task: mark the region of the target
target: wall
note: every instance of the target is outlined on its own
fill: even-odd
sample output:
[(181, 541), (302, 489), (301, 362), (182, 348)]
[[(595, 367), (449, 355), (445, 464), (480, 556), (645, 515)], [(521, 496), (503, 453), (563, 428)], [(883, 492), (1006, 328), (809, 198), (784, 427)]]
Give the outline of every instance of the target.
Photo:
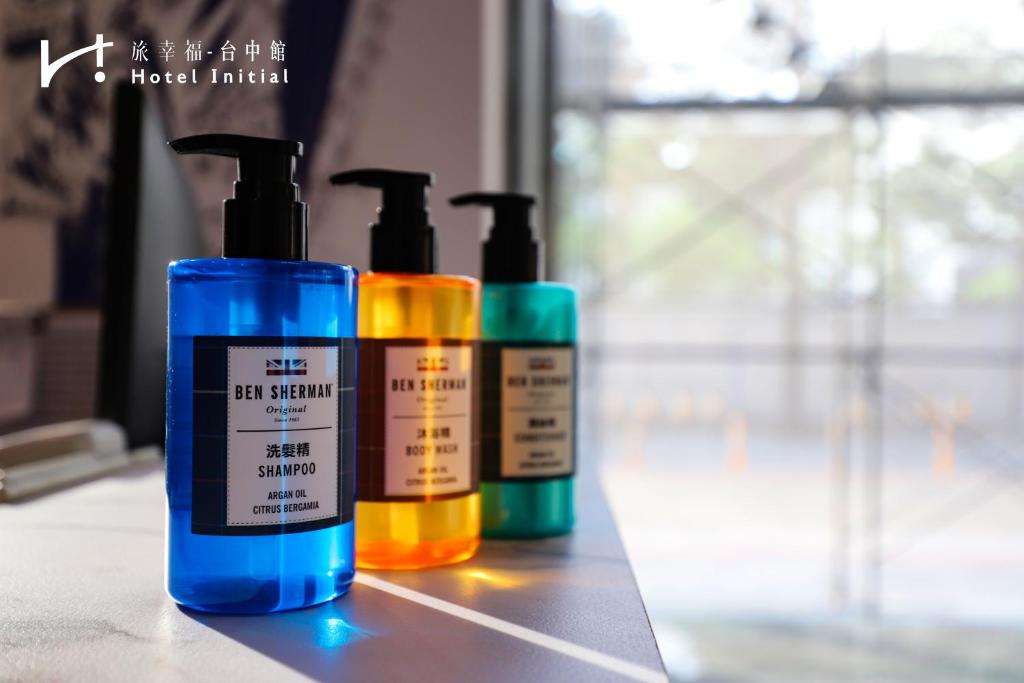
[[(434, 172), (437, 184), (430, 190), (432, 218), (438, 229), (439, 263), (444, 272), (478, 275), (481, 216), (473, 210), (453, 210), (446, 202), (453, 194), (482, 188), (486, 174), (483, 155), (484, 79), (481, 32), (488, 3), (471, 0), (443, 0), (437, 1), (399, 0), (390, 5), (392, 17), (378, 61), (369, 74), (357, 125), (350, 131), (338, 130), (339, 135), (348, 135), (348, 145), (342, 161), (320, 153), (314, 163), (311, 178), (315, 180), (307, 192), (311, 202), (311, 251), (320, 258), (350, 263), (364, 270), (368, 266), (369, 229), (380, 199), (375, 191), (359, 188), (333, 188), (323, 179), (334, 171), (362, 167), (383, 167)], [(346, 49), (361, 50), (358, 41), (350, 41)], [(501, 95), (489, 88), (489, 97)], [(347, 54), (342, 63), (352, 62)]]
[[(302, 195), (311, 207), (311, 256), (317, 260), (345, 262), (366, 270), (369, 256), (369, 229), (380, 198), (371, 190), (333, 188), (325, 178), (334, 171), (365, 166), (434, 171), (433, 220), (439, 231), (439, 263), (446, 272), (476, 275), (479, 269), (482, 212), (450, 209), (446, 198), (465, 190), (500, 189), (504, 0), (353, 0), (338, 65), (327, 79), (313, 81), (311, 88), (327, 90), (327, 106), (315, 144), (307, 145), (308, 172)], [(62, 291), (81, 291), (60, 274), (61, 246), (84, 264), (85, 276), (102, 284), (101, 259), (105, 222), (101, 200), (107, 178), (113, 84), (135, 66), (127, 50), (134, 39), (163, 40), (201, 37), (210, 40), (224, 30), (234, 37), (256, 38), (263, 46), (282, 35), (282, 17), (295, 7), (280, 0), (222, 0), (218, 3), (184, 2), (170, 6), (155, 1), (97, 0), (86, 5), (25, 2), (0, 3), (0, 91), (21, 91), (26, 97), (0, 99), (0, 274), (0, 314), (8, 302), (75, 308), (95, 306), (96, 294), (71, 302)], [(280, 135), (285, 126), (280, 93), (257, 86), (178, 88), (145, 85), (144, 93), (160, 106), (169, 137), (217, 131), (267, 136)], [(94, 310), (66, 310), (51, 315), (46, 335), (37, 337), (37, 348), (62, 348), (77, 372), (63, 396), (47, 377), (70, 377), (68, 367), (39, 355), (33, 415), (15, 417), (38, 422), (88, 416), (92, 409), (98, 322)], [(180, 160), (190, 178), (209, 254), (219, 251), (221, 203), (236, 176), (233, 163), (187, 157)], [(117, 46), (105, 59), (106, 82), (95, 83), (87, 59), (70, 63), (48, 91), (38, 89), (39, 38), (48, 38), (56, 55), (84, 45), (80, 33), (101, 32)], [(333, 56), (322, 32), (310, 30), (306, 46), (328, 62)], [(0, 359), (14, 347), (0, 336)], [(33, 387), (19, 385), (12, 392), (30, 396)], [(95, 246), (96, 255), (82, 255), (79, 245)], [(307, 23), (319, 17), (317, 8), (306, 11)], [(70, 221), (72, 242), (61, 240)], [(156, 57), (147, 68), (163, 71)], [(79, 351), (68, 357), (69, 342)]]
[[(446, 198), (471, 189), (499, 188), (500, 146), (495, 143), (502, 91), (491, 78), (485, 92), (485, 71), (501, 75), (494, 47), (503, 32), (501, 0), (355, 0), (336, 73), (322, 87), (330, 92), (318, 142), (307, 150), (310, 166), (303, 197), (311, 204), (311, 253), (316, 259), (351, 263), (364, 270), (368, 265), (369, 230), (379, 198), (372, 191), (332, 188), (325, 179), (333, 171), (362, 166), (380, 166), (433, 171), (439, 184), (432, 190), (434, 222), (439, 230), (440, 264), (448, 273), (475, 274), (479, 271), (480, 212), (451, 210)], [(0, 85), (34, 89), (29, 98), (7, 98), (0, 106), (0, 147), (7, 169), (26, 151), (49, 146), (44, 166), (62, 183), (70, 183), (65, 193), (39, 192), (24, 178), (0, 173), (0, 197), (8, 209), (0, 213), (0, 298), (44, 304), (55, 302), (59, 272), (57, 222), (69, 214), (92, 224), (83, 243), (96, 244), (102, 237), (102, 216), (91, 218), (82, 208), (106, 179), (112, 84), (132, 66), (124, 52), (127, 41), (139, 36), (183, 38), (191, 29), (206, 36), (230, 13), (234, 36), (255, 36), (265, 43), (281, 34), (272, 19), (284, 11), (283, 1), (252, 3), (229, 0), (218, 5), (198, 30), (190, 24), (194, 9), (191, 2), (170, 8), (154, 2), (131, 4), (131, 25), (118, 24), (125, 11), (120, 0), (102, 0), (81, 11), (70, 6), (0, 5), (1, 32), (29, 46), (0, 60)], [(159, 101), (171, 136), (219, 130), (260, 135), (278, 135), (281, 122), (274, 93), (255, 87), (213, 92), (206, 88), (174, 89), (146, 88)], [(86, 33), (95, 30), (116, 41), (117, 50), (106, 59), (107, 82), (86, 84), (90, 108), (75, 115), (73, 93), (38, 90), (38, 34), (50, 36), (55, 53), (77, 46), (69, 33), (77, 20), (86, 22)], [(192, 179), (210, 253), (218, 251), (220, 204), (234, 176), (233, 166), (200, 159), (182, 160)], [(71, 140), (63, 121), (68, 117), (89, 120), (87, 142)], [(58, 116), (40, 116), (41, 99), (52, 101)], [(82, 75), (73, 72), (59, 74), (66, 85)], [(75, 61), (67, 69), (85, 67)], [(490, 143), (483, 145), (486, 126)]]

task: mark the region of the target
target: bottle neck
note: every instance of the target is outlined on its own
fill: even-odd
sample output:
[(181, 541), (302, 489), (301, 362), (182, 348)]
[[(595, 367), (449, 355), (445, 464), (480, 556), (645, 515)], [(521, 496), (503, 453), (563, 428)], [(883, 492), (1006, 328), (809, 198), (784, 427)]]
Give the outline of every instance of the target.
[(229, 199), (224, 202), (224, 213), (223, 256), (230, 258), (256, 258), (286, 260), (308, 260), (308, 207), (305, 203), (296, 201), (281, 201), (274, 199), (248, 200)]
[(410, 230), (395, 229), (375, 223), (371, 228), (371, 246), (370, 267), (371, 271), (378, 272), (417, 274), (436, 274), (436, 244), (433, 226), (428, 225)]
[(527, 237), (526, 239), (508, 240), (488, 239), (483, 246), (483, 257), (482, 280), (487, 283), (529, 283), (539, 281), (540, 248), (538, 243)]

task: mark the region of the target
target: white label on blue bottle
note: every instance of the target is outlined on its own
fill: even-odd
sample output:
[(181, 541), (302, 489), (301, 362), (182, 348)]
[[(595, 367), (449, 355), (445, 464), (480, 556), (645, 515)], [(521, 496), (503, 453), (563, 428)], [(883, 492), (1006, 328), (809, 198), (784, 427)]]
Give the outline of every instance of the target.
[(313, 521), (339, 516), (339, 351), (337, 346), (302, 347), (230, 346), (227, 351), (227, 496), (226, 522), (229, 527), (259, 526)]
[(473, 347), (468, 344), (461, 345), (392, 346), (386, 349), (385, 479), (384, 487), (386, 496), (430, 496), (470, 492), (473, 488)]
[(574, 350), (570, 347), (506, 347), (501, 349), (501, 477), (549, 477), (573, 474), (574, 382)]

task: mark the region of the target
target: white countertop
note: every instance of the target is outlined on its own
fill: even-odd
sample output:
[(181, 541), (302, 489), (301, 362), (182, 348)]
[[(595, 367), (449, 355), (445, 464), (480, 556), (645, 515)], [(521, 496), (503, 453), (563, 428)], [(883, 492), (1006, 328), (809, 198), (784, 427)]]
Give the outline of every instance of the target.
[(637, 587), (597, 482), (583, 475), (578, 492), (578, 528), (571, 536), (539, 541), (485, 541), (477, 558), (453, 567), (414, 572), (360, 572), (350, 593), (334, 602), (307, 609), (256, 617), (206, 615), (178, 608), (163, 591), (164, 496), (162, 467), (147, 466), (21, 503), (0, 506), (0, 680), (64, 680), (285, 681), (295, 679), (381, 681), (422, 680), (596, 681), (605, 680), (665, 680), (665, 674)]

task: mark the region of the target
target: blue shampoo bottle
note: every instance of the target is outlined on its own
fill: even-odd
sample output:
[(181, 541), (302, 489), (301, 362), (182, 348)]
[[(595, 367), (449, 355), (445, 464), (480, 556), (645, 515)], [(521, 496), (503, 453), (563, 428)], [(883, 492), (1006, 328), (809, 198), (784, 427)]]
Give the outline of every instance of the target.
[(354, 576), (355, 343), (357, 312), (357, 272), (349, 266), (307, 262), (307, 209), (294, 182), (295, 159), (302, 154), (302, 143), (234, 135), (201, 135), (172, 141), (171, 147), (181, 154), (201, 153), (235, 157), (239, 163), (233, 198), (225, 201), (223, 257), (175, 261), (168, 266), (167, 487), (166, 587), (173, 600), (191, 608), (212, 612), (262, 613), (314, 605), (346, 593)]
[(489, 537), (524, 538), (548, 536), (569, 533), (574, 523), (573, 487), (576, 462), (576, 292), (566, 284), (539, 281), (540, 245), (533, 235), (529, 220), (533, 197), (511, 193), (473, 193), (451, 198), (452, 205), (481, 205), (493, 208), (495, 222), (483, 247), (481, 449), (482, 534)]

